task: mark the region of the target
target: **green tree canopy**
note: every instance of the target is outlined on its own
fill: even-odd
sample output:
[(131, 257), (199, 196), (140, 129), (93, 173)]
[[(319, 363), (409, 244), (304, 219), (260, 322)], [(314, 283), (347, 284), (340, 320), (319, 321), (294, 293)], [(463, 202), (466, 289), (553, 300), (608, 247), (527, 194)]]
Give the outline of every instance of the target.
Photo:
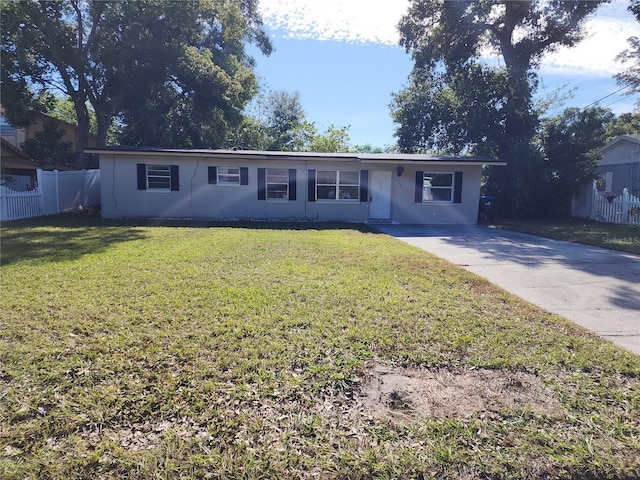
[(480, 155), (501, 156), (500, 145), (505, 135), (506, 109), (509, 92), (508, 77), (503, 69), (489, 67), (476, 62), (470, 62), (450, 74), (427, 68), (414, 68), (411, 74), (409, 86), (393, 96), (391, 107), (393, 120), (398, 125), (396, 133), (400, 150), (406, 152), (423, 152), (432, 151), (451, 154), (470, 153)]
[(33, 137), (25, 140), (21, 147), (25, 154), (37, 162), (40, 167), (57, 167), (72, 164), (74, 160), (74, 157), (70, 142), (63, 142), (62, 138), (64, 134), (63, 130), (58, 128), (53, 121), (44, 122), (42, 130), (35, 133)]
[(368, 144), (360, 145), (354, 145), (352, 148), (353, 151), (357, 153), (363, 153), (367, 154), (376, 153), (384, 153), (385, 151), (383, 148), (371, 145), (372, 144), (366, 143)]
[(232, 140), (232, 146), (254, 150), (283, 151), (344, 152), (350, 151), (348, 127), (337, 128), (332, 123), (324, 133), (320, 133), (315, 123), (308, 121), (301, 101), (299, 92), (289, 93), (285, 91), (275, 91), (258, 97)]
[(621, 135), (640, 135), (640, 111), (635, 113), (624, 113), (617, 116), (612, 122), (607, 125), (607, 140), (610, 140), (615, 137)]
[[(629, 86), (631, 92), (635, 92), (636, 94), (640, 94), (640, 37), (633, 36), (628, 39), (629, 47), (618, 55), (617, 59), (622, 62), (629, 65), (627, 69), (615, 76), (617, 83), (621, 86)], [(635, 16), (640, 23), (640, 0), (633, 0), (628, 8)], [(640, 100), (638, 100), (636, 105), (640, 106)]]
[(596, 107), (587, 109), (569, 108), (559, 115), (542, 121), (541, 140), (543, 144), (544, 160), (536, 184), (540, 193), (538, 201), (539, 205), (538, 211), (546, 214), (569, 216), (572, 196), (588, 180), (594, 179), (596, 175), (595, 171), (601, 158), (600, 150), (608, 140), (607, 129), (614, 119), (613, 113), (608, 109)]
[[(415, 63), (408, 87), (394, 96), (392, 106), (394, 119), (399, 126), (397, 133), (399, 146), (404, 152), (433, 149), (457, 153), (477, 153), (494, 155), (510, 162), (507, 168), (490, 170), (489, 182), (493, 191), (519, 214), (531, 209), (530, 175), (534, 174), (535, 151), (531, 144), (538, 125), (537, 113), (532, 103), (532, 96), (537, 87), (536, 69), (544, 54), (560, 46), (572, 46), (582, 38), (583, 21), (604, 1), (573, 2), (412, 0), (408, 13), (400, 21), (401, 44), (411, 53)], [(481, 58), (494, 54), (503, 66), (492, 66)]]
[(344, 127), (338, 128), (331, 124), (324, 133), (316, 133), (311, 142), (310, 151), (321, 153), (347, 153), (351, 151), (351, 148), (349, 143), (350, 139), (349, 132), (348, 134), (349, 127)]
[(266, 150), (297, 151), (305, 151), (310, 143), (314, 133), (312, 125), (306, 121), (306, 115), (302, 106), (299, 91), (292, 94), (283, 91), (276, 91), (268, 94), (265, 115), (267, 143)]
[(2, 72), (3, 98), (9, 119), (25, 120), (20, 111), (37, 107), (39, 99), (56, 90), (69, 97), (73, 102), (81, 135), (79, 151), (85, 146), (89, 128), (88, 104), (96, 114), (98, 145), (105, 145), (109, 127), (116, 116), (124, 123), (124, 138), (134, 144), (185, 146), (218, 146), (224, 141), (228, 128), (241, 120), (241, 110), (257, 90), (252, 60), (245, 52), (245, 43), (254, 41), (264, 54), (270, 53), (271, 45), (262, 28), (256, 0), (227, 1), (223, 0), (189, 0), (181, 1), (143, 0), (101, 1), (93, 0), (2, 2)]

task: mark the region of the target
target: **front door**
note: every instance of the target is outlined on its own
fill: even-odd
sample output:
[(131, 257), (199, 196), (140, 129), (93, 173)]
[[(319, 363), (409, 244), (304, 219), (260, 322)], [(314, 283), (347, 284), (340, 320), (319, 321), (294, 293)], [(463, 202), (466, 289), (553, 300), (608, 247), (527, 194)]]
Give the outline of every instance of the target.
[(370, 192), (371, 197), (370, 206), (370, 219), (379, 219), (381, 220), (390, 218), (391, 196), (391, 187), (392, 173), (387, 171), (371, 171)]

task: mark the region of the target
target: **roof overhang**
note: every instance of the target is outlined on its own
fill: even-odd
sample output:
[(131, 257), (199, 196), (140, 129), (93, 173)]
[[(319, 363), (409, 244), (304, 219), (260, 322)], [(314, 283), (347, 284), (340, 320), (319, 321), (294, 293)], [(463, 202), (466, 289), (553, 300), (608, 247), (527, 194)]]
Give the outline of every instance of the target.
[(603, 154), (607, 150), (619, 143), (624, 141), (632, 143), (639, 144), (640, 146), (640, 136), (634, 135), (619, 135), (611, 140), (611, 141), (600, 150)]
[(209, 149), (184, 149), (162, 148), (132, 147), (85, 148), (85, 153), (98, 154), (107, 154), (115, 156), (152, 156), (156, 157), (187, 158), (245, 159), (255, 161), (297, 161), (354, 162), (366, 164), (393, 164), (454, 165), (488, 165), (505, 166), (508, 162), (486, 157), (420, 154), (383, 154), (333, 153), (297, 152), (269, 151)]
[(37, 169), (38, 165), (32, 160), (21, 150), (4, 139), (0, 139), (0, 148), (2, 160), (1, 165), (3, 169), (7, 169), (11, 168), (16, 169)]

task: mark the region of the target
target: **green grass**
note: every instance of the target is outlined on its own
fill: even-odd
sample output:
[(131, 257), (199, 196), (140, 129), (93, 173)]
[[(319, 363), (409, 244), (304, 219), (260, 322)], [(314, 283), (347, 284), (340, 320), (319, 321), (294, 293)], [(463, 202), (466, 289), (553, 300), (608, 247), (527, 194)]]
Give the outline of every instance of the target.
[[(0, 477), (4, 479), (129, 478), (133, 479), (222, 478), (638, 478), (640, 469), (640, 358), (506, 293), (455, 266), (387, 236), (344, 225), (305, 225), (157, 226), (63, 216), (4, 224), (2, 228), (0, 334)], [(482, 368), (533, 373), (552, 389), (564, 412), (555, 418), (535, 414), (526, 408), (487, 415), (394, 422), (363, 413), (358, 407), (363, 376), (375, 363), (442, 369)]]
[(640, 255), (640, 226), (634, 225), (623, 225), (598, 222), (581, 219), (547, 219), (543, 220), (500, 220), (494, 225), (499, 228), (560, 240), (568, 241), (636, 254)]

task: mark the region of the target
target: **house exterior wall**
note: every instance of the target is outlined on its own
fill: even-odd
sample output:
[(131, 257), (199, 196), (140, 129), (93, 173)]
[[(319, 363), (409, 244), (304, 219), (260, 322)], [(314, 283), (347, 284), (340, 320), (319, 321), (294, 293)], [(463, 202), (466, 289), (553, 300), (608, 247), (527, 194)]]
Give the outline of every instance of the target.
[[(370, 198), (347, 201), (309, 201), (309, 170), (335, 170), (366, 171), (369, 182), (373, 171), (391, 171), (391, 192), (390, 221), (405, 224), (475, 224), (477, 220), (482, 165), (404, 165), (402, 174), (398, 176), (397, 164), (390, 164), (323, 160), (263, 160), (199, 158), (179, 158), (149, 155), (114, 155), (100, 153), (102, 215), (106, 218), (141, 217), (170, 218), (197, 218), (222, 220), (263, 219), (366, 222), (370, 220)], [(416, 175), (418, 171), (438, 173), (462, 173), (461, 203), (416, 203)], [(296, 189), (296, 200), (258, 200), (259, 169), (276, 168), (295, 169)], [(179, 165), (179, 191), (165, 191), (139, 190), (137, 182), (138, 164), (155, 165)], [(247, 185), (222, 185), (209, 183), (208, 168), (219, 167), (247, 167)]]
[[(394, 221), (403, 224), (473, 224), (477, 223), (480, 193), (482, 167), (478, 165), (458, 166), (444, 166), (423, 165), (407, 168), (399, 178), (394, 171), (392, 178), (392, 217)], [(416, 203), (415, 198), (415, 175), (417, 171), (437, 173), (450, 173), (461, 172), (463, 176), (461, 196), (461, 203)]]
[(602, 158), (599, 165), (602, 166), (620, 164), (632, 163), (634, 154), (636, 152), (640, 149), (640, 144), (625, 140), (621, 140), (604, 149), (602, 154)]
[(597, 167), (596, 171), (603, 179), (609, 173), (611, 173), (612, 182), (609, 190), (606, 191), (616, 194), (621, 194), (624, 188), (626, 188), (632, 193), (637, 192), (640, 187), (640, 178), (639, 174), (640, 170), (640, 163), (635, 167), (630, 163), (628, 164), (613, 164)]
[(612, 182), (610, 192), (616, 194), (621, 194), (625, 187), (633, 194), (637, 195), (640, 191), (640, 143), (629, 141), (623, 139), (608, 147), (604, 150), (602, 159), (596, 171), (604, 177), (608, 172), (612, 172)]

